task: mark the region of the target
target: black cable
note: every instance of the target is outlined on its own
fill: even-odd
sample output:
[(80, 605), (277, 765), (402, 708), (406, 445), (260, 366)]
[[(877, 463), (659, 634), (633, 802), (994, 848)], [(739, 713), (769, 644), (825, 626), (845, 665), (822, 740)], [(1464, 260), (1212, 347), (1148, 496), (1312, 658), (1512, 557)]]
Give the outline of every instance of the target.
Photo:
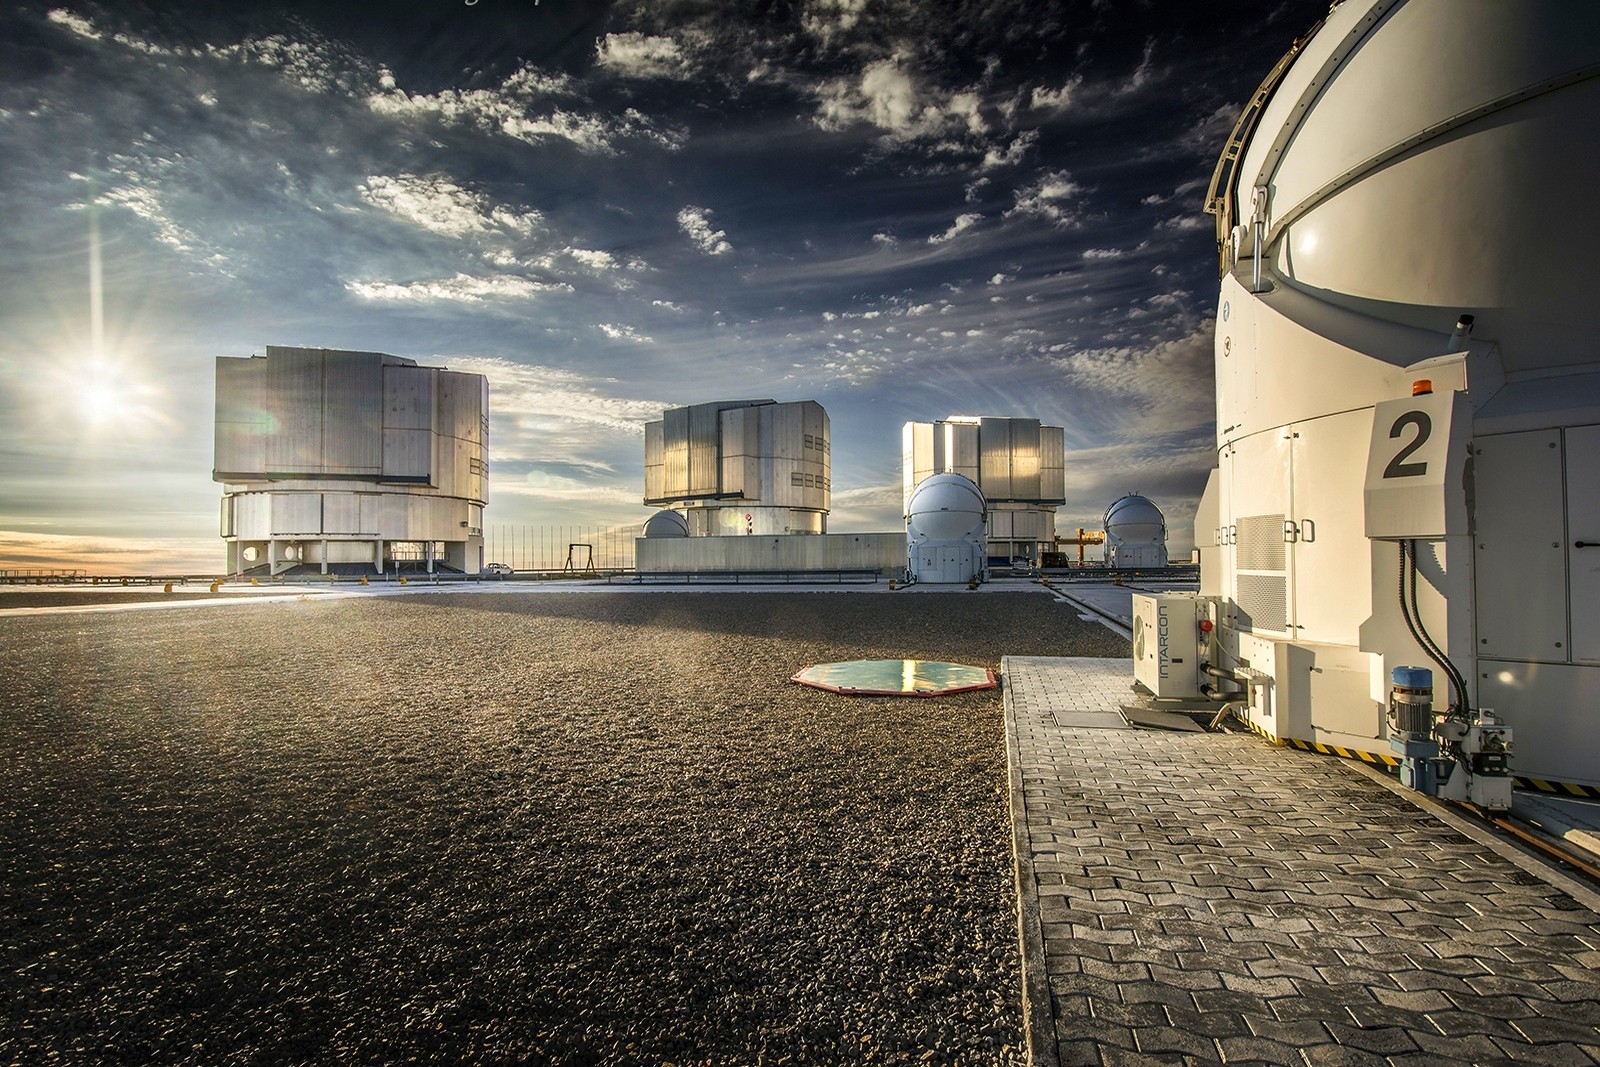
[(1410, 560), (1409, 608), (1415, 619), (1418, 634), (1425, 651), (1443, 669), (1451, 683), (1456, 698), (1450, 711), (1463, 713), (1467, 710), (1464, 679), (1425, 628), (1421, 615), (1416, 593), (1417, 569), (1415, 541), (1407, 541), (1403, 552)]
[[(1402, 540), (1399, 544), (1399, 559), (1398, 594), (1403, 616), (1413, 638), (1419, 646), (1441, 669), (1451, 684), (1455, 698), (1451, 708), (1451, 714), (1466, 714), (1468, 708), (1464, 678), (1426, 631), (1416, 601), (1416, 563), (1414, 541)], [(1408, 601), (1406, 577), (1408, 560), (1411, 579)]]

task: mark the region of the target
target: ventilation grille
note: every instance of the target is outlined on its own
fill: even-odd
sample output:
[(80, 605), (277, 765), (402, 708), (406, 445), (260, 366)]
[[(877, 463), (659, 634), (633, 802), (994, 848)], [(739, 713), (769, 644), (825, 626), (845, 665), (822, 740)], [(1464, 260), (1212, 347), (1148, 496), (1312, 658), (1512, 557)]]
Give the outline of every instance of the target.
[(1239, 622), (1252, 630), (1286, 631), (1287, 627), (1287, 582), (1283, 575), (1239, 574), (1237, 578), (1237, 605), (1243, 617)]
[(1237, 522), (1236, 567), (1237, 571), (1284, 571), (1286, 562), (1286, 547), (1284, 537), (1284, 514), (1241, 517)]

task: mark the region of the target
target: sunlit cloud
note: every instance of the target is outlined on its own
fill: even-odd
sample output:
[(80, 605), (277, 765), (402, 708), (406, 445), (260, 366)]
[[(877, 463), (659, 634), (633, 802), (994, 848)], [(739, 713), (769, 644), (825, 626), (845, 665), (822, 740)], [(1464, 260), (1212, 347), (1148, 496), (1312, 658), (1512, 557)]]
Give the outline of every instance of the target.
[(468, 190), (444, 178), (402, 174), (394, 177), (369, 175), (358, 191), (363, 200), (427, 231), (453, 237), (498, 233), (526, 236), (543, 220), (538, 211), (518, 211), (491, 203), (486, 196)]
[(476, 304), (492, 300), (522, 300), (553, 292), (573, 292), (572, 287), (564, 283), (548, 283), (507, 275), (480, 277), (459, 273), (451, 278), (404, 283), (347, 281), (344, 288), (363, 300), (431, 303), (438, 302), (452, 302)]
[(1019, 216), (1043, 219), (1060, 228), (1072, 226), (1078, 222), (1077, 203), (1084, 191), (1080, 185), (1072, 180), (1068, 172), (1059, 170), (1046, 173), (1029, 185), (1016, 193), (1014, 206), (1006, 212), (1007, 217)]
[(708, 255), (723, 255), (733, 251), (733, 246), (727, 241), (725, 231), (713, 230), (710, 221), (711, 211), (701, 207), (688, 206), (679, 211), (677, 221), (680, 228), (700, 250)]
[(956, 218), (950, 227), (941, 234), (930, 235), (927, 240), (931, 244), (942, 244), (950, 241), (974, 228), (984, 217), (979, 213), (964, 213)]
[(683, 73), (687, 61), (679, 44), (669, 37), (652, 36), (631, 32), (606, 34), (596, 44), (596, 63), (602, 68), (622, 76), (636, 78), (669, 77)]

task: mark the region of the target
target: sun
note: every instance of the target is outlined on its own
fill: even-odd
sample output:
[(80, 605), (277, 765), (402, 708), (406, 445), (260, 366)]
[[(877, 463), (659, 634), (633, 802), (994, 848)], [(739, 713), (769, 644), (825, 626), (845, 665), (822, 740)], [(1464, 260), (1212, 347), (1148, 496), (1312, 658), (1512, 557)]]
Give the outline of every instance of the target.
[(123, 420), (128, 412), (125, 396), (113, 381), (91, 381), (83, 384), (75, 399), (76, 407), (83, 421), (92, 427), (110, 427)]
[(135, 362), (125, 358), (83, 354), (61, 356), (52, 368), (36, 381), (40, 400), (39, 413), (61, 431), (77, 434), (84, 438), (130, 440), (158, 433), (172, 421), (164, 412), (160, 391), (151, 385)]

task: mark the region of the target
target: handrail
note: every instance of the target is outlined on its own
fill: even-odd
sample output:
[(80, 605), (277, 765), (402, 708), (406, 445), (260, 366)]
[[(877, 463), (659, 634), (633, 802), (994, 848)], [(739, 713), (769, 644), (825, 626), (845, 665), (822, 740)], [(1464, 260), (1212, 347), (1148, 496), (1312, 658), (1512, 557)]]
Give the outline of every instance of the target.
[(1253, 133), (1256, 123), (1293, 62), (1324, 23), (1320, 20), (1305, 34), (1295, 39), (1287, 53), (1279, 60), (1259, 86), (1237, 120), (1214, 169), (1204, 207), (1205, 213), (1215, 215), (1219, 255), (1219, 276), (1225, 275), (1230, 267), (1228, 253), (1236, 206), (1233, 191), (1233, 179), (1245, 145)]

